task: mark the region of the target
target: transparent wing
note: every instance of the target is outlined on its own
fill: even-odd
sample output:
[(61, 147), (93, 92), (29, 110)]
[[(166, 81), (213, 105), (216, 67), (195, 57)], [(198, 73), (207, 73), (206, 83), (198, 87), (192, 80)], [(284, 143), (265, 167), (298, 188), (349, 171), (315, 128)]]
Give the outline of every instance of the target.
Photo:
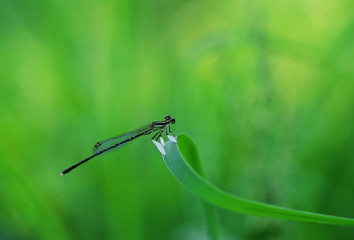
[(149, 134), (157, 129), (151, 127), (151, 123), (128, 133), (118, 136), (114, 137), (104, 140), (101, 141), (96, 144), (93, 149), (93, 153), (95, 154), (112, 152), (124, 146), (132, 140), (140, 136)]

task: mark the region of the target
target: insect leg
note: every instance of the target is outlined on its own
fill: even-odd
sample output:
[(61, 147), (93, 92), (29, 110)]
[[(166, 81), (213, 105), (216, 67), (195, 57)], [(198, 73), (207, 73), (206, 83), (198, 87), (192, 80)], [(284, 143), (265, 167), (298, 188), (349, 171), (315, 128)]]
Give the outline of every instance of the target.
[(153, 141), (157, 135), (162, 131), (160, 129), (152, 138)]
[(163, 128), (159, 133), (157, 137), (156, 136), (156, 140), (160, 139), (158, 138), (161, 137), (162, 134), (166, 128)]

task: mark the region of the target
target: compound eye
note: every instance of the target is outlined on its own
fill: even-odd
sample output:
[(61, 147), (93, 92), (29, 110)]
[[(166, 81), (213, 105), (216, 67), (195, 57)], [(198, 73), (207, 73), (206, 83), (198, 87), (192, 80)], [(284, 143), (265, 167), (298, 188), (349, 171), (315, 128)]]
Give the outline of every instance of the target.
[(175, 123), (175, 119), (173, 118), (171, 118), (171, 123), (174, 124)]
[(168, 115), (166, 115), (165, 118), (165, 120), (170, 120), (172, 118)]

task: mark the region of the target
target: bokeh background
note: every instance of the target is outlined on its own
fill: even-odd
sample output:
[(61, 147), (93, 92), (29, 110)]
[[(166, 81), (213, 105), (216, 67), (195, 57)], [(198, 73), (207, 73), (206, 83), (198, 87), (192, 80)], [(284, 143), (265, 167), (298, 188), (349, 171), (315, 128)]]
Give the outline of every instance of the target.
[[(65, 176), (59, 176), (60, 171), (90, 155), (92, 146), (98, 141), (133, 129), (156, 120), (162, 120), (167, 113), (177, 119), (172, 131), (190, 135), (198, 146), (209, 180), (225, 190), (246, 198), (298, 209), (354, 218), (354, 67), (354, 31), (353, 4), (351, 0), (327, 1), (306, 0), (294, 1), (230, 1), (92, 0), (81, 1), (55, 0), (0, 0), (0, 239), (135, 239), (206, 239), (204, 216), (200, 202), (195, 196), (183, 188), (169, 172), (149, 137), (142, 138), (117, 152), (98, 157)], [(284, 221), (241, 215), (217, 209), (222, 239), (354, 239), (354, 228)]]

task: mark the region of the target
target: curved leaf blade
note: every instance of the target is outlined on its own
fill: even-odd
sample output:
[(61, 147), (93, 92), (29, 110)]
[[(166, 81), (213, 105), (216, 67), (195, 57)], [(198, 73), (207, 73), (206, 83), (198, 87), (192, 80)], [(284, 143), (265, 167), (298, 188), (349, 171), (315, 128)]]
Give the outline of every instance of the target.
[(166, 155), (163, 158), (168, 168), (175, 177), (188, 189), (205, 201), (213, 205), (232, 211), (250, 215), (288, 220), (338, 225), (354, 226), (354, 219), (350, 218), (340, 217), (292, 209), (263, 203), (239, 197), (224, 191), (212, 184), (199, 174), (191, 167), (195, 167), (198, 171), (198, 160), (194, 160), (200, 156), (192, 140), (186, 135), (182, 134), (178, 136), (177, 143), (168, 141), (165, 146)]

